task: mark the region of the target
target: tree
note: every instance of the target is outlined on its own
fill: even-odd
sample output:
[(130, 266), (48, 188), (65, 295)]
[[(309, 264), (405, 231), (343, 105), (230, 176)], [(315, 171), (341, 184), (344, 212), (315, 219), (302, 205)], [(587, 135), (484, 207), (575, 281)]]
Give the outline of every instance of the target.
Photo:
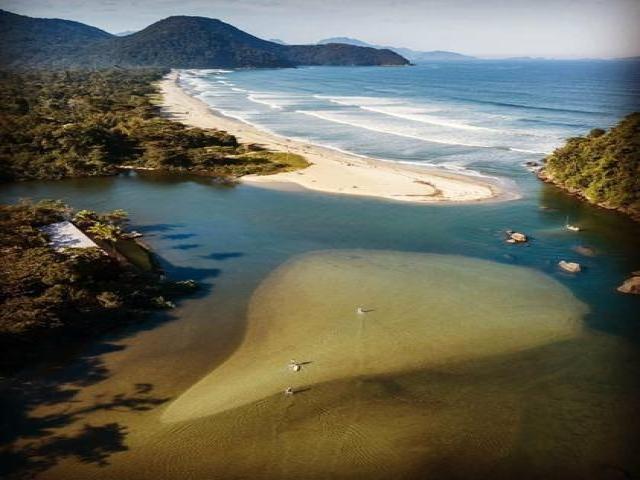
[(594, 203), (624, 211), (640, 219), (640, 113), (632, 113), (607, 132), (601, 129), (593, 129), (587, 137), (569, 138), (565, 145), (555, 150), (545, 161), (545, 167), (541, 175), (561, 187), (574, 191)]
[(222, 180), (232, 180), (238, 176), (253, 173), (270, 173), (292, 168), (278, 163), (243, 154), (251, 150), (250, 146), (240, 145), (232, 134), (212, 129), (190, 128), (162, 117), (150, 97), (157, 93), (156, 81), (166, 72), (160, 69), (123, 70), (33, 71), (16, 73), (0, 72), (0, 181), (6, 181), (111, 175), (117, 173), (119, 165), (135, 165), (171, 171), (186, 171), (217, 177)]
[(104, 223), (100, 222), (96, 222), (91, 226), (87, 228), (87, 232), (93, 235), (97, 240), (102, 240), (114, 244), (121, 238), (123, 233), (120, 227), (116, 225), (112, 224)]

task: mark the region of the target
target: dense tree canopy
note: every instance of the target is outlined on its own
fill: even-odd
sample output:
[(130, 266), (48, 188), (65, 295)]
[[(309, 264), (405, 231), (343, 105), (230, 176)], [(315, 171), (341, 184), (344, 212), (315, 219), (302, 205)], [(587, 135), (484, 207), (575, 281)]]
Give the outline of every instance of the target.
[(271, 173), (306, 164), (299, 156), (291, 155), (286, 163), (281, 156), (249, 146), (239, 145), (235, 137), (225, 132), (188, 127), (160, 116), (159, 108), (152, 101), (157, 89), (155, 82), (163, 76), (163, 70), (115, 70), (102, 71), (28, 72), (16, 73), (0, 72), (0, 181), (77, 177), (114, 174), (122, 164), (165, 170), (185, 171), (228, 179), (251, 173)]
[[(164, 282), (156, 272), (143, 271), (129, 263), (110, 246), (125, 235), (122, 228), (127, 216), (121, 210), (102, 215), (85, 210), (75, 213), (63, 203), (51, 201), (42, 201), (37, 203), (24, 202), (16, 205), (0, 205), (0, 349), (3, 353), (0, 371), (43, 355), (47, 345), (54, 347), (77, 334), (83, 337), (101, 332), (110, 327), (133, 318), (134, 314), (151, 309), (171, 306), (165, 298), (193, 289), (192, 282)], [(58, 252), (49, 246), (49, 240), (40, 227), (69, 218), (79, 227), (100, 243), (100, 229), (109, 229), (107, 250), (111, 250), (109, 256), (100, 248), (71, 249)], [(92, 229), (98, 231), (98, 235), (91, 234)]]
[(585, 137), (577, 137), (569, 139), (564, 146), (557, 149), (547, 158), (541, 177), (582, 196), (594, 203), (626, 212), (640, 219), (640, 113), (632, 113), (609, 131), (594, 129)]
[(60, 68), (79, 67), (108, 68), (116, 66), (133, 67), (204, 68), (265, 68), (290, 67), (298, 65), (405, 65), (410, 62), (391, 50), (341, 44), (319, 45), (286, 45), (260, 39), (219, 20), (210, 18), (190, 16), (172, 16), (159, 21), (137, 32), (124, 36), (115, 36), (91, 26), (66, 20), (54, 19), (32, 18), (0, 10), (0, 43), (4, 46), (0, 51), (0, 64), (15, 68)]

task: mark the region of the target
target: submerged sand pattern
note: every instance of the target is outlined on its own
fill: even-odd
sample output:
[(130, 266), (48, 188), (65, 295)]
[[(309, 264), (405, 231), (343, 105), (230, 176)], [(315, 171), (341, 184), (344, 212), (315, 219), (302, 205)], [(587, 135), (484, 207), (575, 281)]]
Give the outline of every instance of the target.
[[(407, 371), (521, 351), (578, 336), (586, 307), (558, 282), (534, 270), (466, 257), (389, 251), (349, 251), (317, 251), (297, 257), (279, 268), (260, 285), (250, 303), (247, 328), (243, 343), (229, 359), (175, 400), (162, 415), (163, 422), (177, 422), (209, 416), (257, 402), (282, 393), (288, 386), (301, 391), (298, 395), (313, 395), (313, 387), (327, 382)], [(290, 359), (305, 363), (298, 373), (287, 368)], [(356, 311), (359, 305), (369, 312), (363, 314)]]

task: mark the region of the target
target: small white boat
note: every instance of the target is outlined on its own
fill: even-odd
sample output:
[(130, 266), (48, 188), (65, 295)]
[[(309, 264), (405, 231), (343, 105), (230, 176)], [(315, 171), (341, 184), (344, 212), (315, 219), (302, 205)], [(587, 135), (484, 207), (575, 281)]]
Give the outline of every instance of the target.
[(567, 230), (576, 232), (581, 230), (580, 227), (571, 224), (570, 225), (568, 216), (567, 216), (565, 224), (565, 227)]

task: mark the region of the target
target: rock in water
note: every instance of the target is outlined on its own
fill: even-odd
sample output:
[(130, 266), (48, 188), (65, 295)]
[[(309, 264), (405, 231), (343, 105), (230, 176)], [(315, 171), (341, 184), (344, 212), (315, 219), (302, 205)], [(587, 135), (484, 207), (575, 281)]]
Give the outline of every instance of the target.
[(562, 260), (558, 263), (558, 264), (560, 268), (568, 272), (573, 273), (577, 273), (581, 271), (581, 267), (580, 264), (573, 262), (569, 262)]
[(528, 241), (528, 239), (526, 235), (522, 233), (518, 232), (515, 232), (507, 231), (507, 233), (509, 237), (507, 240), (508, 243), (524, 243)]
[(626, 280), (625, 280), (623, 284), (616, 289), (620, 292), (630, 294), (640, 294), (640, 276), (634, 276)]
[(596, 253), (594, 249), (590, 247), (582, 245), (573, 248), (574, 251), (584, 256), (591, 257), (597, 256), (596, 255)]

